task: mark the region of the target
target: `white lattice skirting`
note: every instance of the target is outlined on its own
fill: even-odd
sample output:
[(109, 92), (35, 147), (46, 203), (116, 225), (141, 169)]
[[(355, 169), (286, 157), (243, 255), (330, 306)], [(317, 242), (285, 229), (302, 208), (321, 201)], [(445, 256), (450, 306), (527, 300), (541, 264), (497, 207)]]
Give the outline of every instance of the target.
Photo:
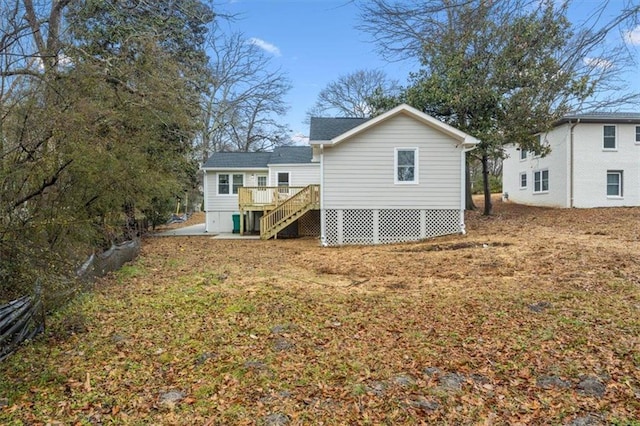
[(463, 213), (459, 210), (434, 210), (400, 209), (367, 210), (361, 209), (351, 209), (349, 210), (324, 210), (325, 233), (323, 240), (323, 244), (330, 246), (349, 244), (383, 244), (416, 241), (421, 239), (464, 232)]

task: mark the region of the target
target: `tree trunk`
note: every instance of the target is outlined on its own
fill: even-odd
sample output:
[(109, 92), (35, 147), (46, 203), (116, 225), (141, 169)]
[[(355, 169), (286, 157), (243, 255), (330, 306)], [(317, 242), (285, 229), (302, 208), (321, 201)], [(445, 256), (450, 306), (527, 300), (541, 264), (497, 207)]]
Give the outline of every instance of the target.
[(469, 156), (467, 155), (465, 163), (465, 206), (466, 210), (475, 210), (476, 208), (473, 200), (472, 193), (472, 187), (471, 174), (469, 161)]
[(481, 159), (482, 165), (483, 181), (484, 203), (484, 208), (483, 215), (487, 216), (491, 214), (492, 210), (491, 195), (489, 180), (489, 175), (488, 158), (487, 154), (483, 154)]

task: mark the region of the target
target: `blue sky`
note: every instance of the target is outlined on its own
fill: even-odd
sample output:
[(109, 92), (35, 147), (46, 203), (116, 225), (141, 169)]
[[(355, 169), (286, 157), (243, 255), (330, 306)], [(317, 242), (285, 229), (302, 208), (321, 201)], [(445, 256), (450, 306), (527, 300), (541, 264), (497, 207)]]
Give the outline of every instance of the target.
[[(399, 63), (386, 63), (375, 53), (375, 46), (368, 41), (369, 35), (354, 28), (359, 24), (359, 8), (350, 0), (232, 0), (222, 5), (220, 11), (238, 15), (236, 20), (228, 24), (230, 29), (244, 33), (247, 39), (252, 39), (268, 53), (273, 56), (273, 65), (281, 68), (291, 81), (293, 86), (286, 99), (291, 108), (283, 121), (289, 125), (294, 134), (308, 134), (308, 125), (303, 123), (306, 112), (315, 102), (319, 92), (329, 83), (344, 75), (352, 73), (360, 69), (379, 69), (404, 85), (410, 72), (417, 69), (417, 64), (405, 62)], [(583, 20), (601, 4), (601, 0), (575, 0), (570, 18), (577, 21)], [(640, 27), (629, 37), (638, 44), (629, 44), (637, 53), (640, 46)], [(623, 5), (623, 0), (611, 0), (608, 12), (612, 14)], [(628, 76), (635, 84), (636, 89), (640, 91), (640, 72)]]

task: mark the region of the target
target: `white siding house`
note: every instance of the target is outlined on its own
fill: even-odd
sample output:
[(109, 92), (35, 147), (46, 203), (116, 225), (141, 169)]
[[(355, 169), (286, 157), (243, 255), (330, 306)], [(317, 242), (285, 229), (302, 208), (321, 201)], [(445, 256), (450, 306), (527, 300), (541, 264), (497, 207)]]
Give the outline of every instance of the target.
[(310, 147), (285, 147), (276, 149), (273, 153), (215, 153), (204, 166), (206, 225), (207, 232), (229, 232), (233, 229), (232, 216), (240, 211), (238, 195), (250, 192), (252, 200), (257, 189), (238, 189), (237, 185), (277, 188), (277, 198), (285, 194), (286, 199), (259, 211), (262, 206), (245, 204), (250, 218), (260, 215), (265, 229), (259, 229), (264, 238), (277, 235), (280, 230), (297, 222), (311, 229), (310, 221), (320, 222), (320, 237), (324, 245), (393, 243), (455, 233), (464, 233), (465, 154), (480, 141), (407, 105), (401, 105), (373, 119), (349, 118), (311, 118)]
[[(282, 147), (270, 152), (254, 152), (250, 153), (236, 152), (229, 153), (225, 152), (213, 154), (202, 167), (204, 175), (204, 207), (206, 218), (205, 231), (213, 233), (229, 233), (234, 230), (233, 215), (239, 213), (239, 204), (238, 193), (239, 187), (261, 187), (278, 186), (278, 178), (284, 186), (306, 186), (312, 184), (318, 184), (320, 179), (319, 163), (312, 161), (312, 149), (308, 147)], [(260, 217), (256, 217), (256, 228)]]
[(503, 163), (503, 190), (510, 201), (523, 204), (567, 208), (640, 206), (640, 113), (593, 113), (567, 116), (557, 122), (552, 131), (541, 136), (552, 152), (543, 158), (520, 150), (513, 144), (506, 149), (507, 156)]
[(464, 232), (464, 179), (465, 153), (479, 143), (476, 139), (421, 112), (406, 105), (402, 105), (334, 137), (322, 139), (314, 134), (313, 124), (321, 125), (323, 121), (313, 120), (310, 142), (321, 155), (321, 237), (324, 245), (354, 244), (371, 244), (412, 241), (439, 235)]

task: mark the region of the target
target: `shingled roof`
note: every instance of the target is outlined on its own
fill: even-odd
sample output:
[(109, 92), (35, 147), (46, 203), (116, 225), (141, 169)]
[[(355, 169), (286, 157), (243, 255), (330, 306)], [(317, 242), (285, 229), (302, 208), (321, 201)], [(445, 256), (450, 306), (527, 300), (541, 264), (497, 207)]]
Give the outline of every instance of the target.
[(218, 152), (211, 155), (202, 168), (207, 169), (213, 168), (218, 169), (233, 169), (237, 168), (256, 169), (267, 169), (269, 164), (302, 164), (311, 163), (312, 155), (312, 148), (309, 146), (288, 146), (276, 148), (273, 152)]
[(330, 140), (352, 129), (369, 120), (369, 118), (339, 118), (312, 117), (310, 121), (310, 140), (315, 141)]
[(636, 123), (640, 124), (640, 113), (636, 112), (589, 112), (591, 113), (570, 114), (566, 115), (554, 124), (558, 125), (571, 122), (572, 123), (578, 122), (583, 123)]

